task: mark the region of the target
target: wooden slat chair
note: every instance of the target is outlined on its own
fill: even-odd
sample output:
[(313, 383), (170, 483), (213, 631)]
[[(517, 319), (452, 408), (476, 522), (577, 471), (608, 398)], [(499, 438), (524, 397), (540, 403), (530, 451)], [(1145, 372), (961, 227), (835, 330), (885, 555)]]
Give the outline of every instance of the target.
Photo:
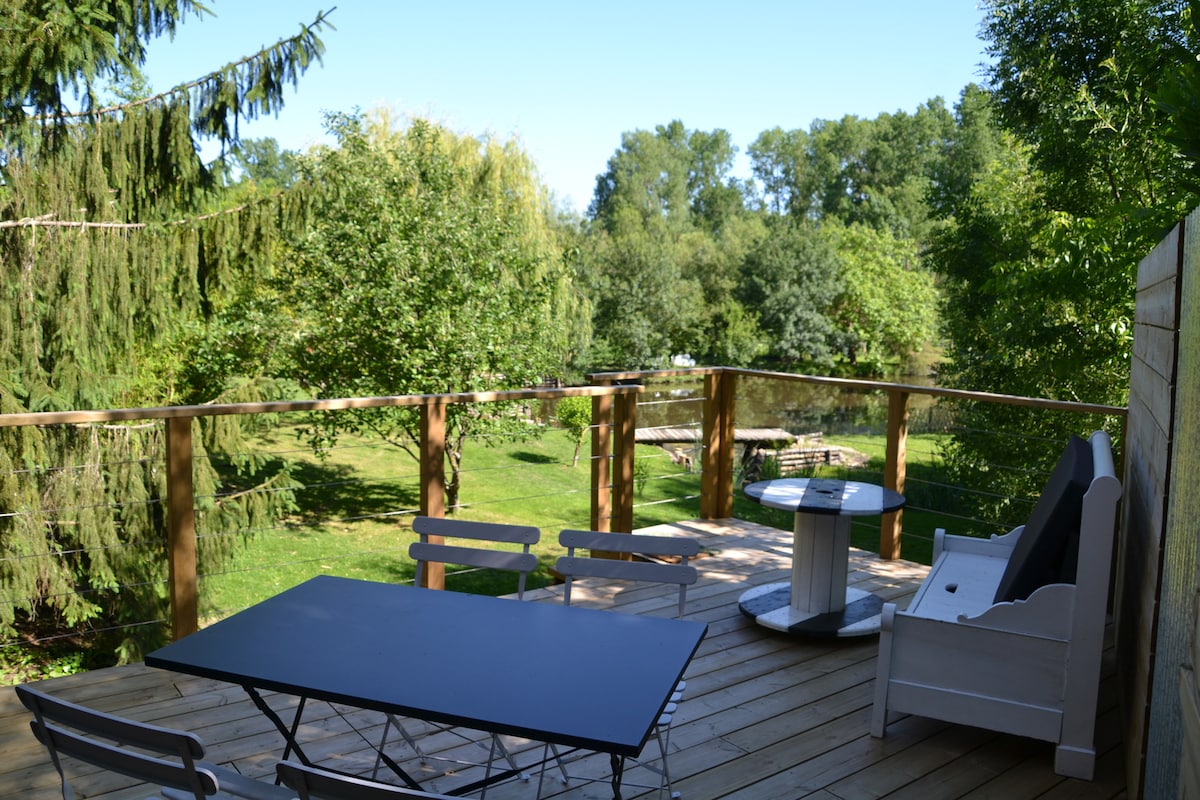
[(64, 756), (153, 785), (168, 800), (203, 800), (209, 798), (255, 800), (293, 800), (294, 794), (286, 788), (247, 777), (233, 770), (204, 761), (205, 747), (195, 734), (126, 719), (91, 709), (54, 697), (25, 685), (14, 687), (20, 700), (35, 716), (30, 724), (34, 735), (47, 749), (60, 778), (64, 800), (74, 800), (75, 793), (67, 776)]
[(281, 783), (298, 794), (298, 800), (397, 800), (404, 798), (415, 800), (451, 800), (450, 796), (384, 784), (344, 775), (289, 761), (283, 761), (276, 764), (277, 775)]
[[(483, 522), (419, 516), (413, 519), (413, 530), (420, 535), (420, 540), (410, 545), (409, 553), (416, 563), (415, 585), (422, 585), (425, 571), (430, 562), (465, 566), (474, 568), (517, 572), (518, 576), (518, 599), (523, 599), (527, 575), (538, 567), (538, 562), (530, 547), (540, 539), (540, 530), (533, 526)], [(463, 733), (452, 727), (433, 724), (438, 730), (456, 735), (488, 752), (488, 761), (484, 764), (428, 754), (420, 745), (417, 740), (395, 715), (388, 714), (372, 777), (376, 777), (383, 760), (383, 752), (391, 727), (395, 729), (423, 763), (436, 760), (470, 766), (485, 766), (490, 777), (494, 755), (498, 754), (523, 780), (528, 780), (528, 775), (519, 769), (500, 737), (492, 734), (488, 743)], [(490, 544), (521, 545), (520, 551), (431, 542), (430, 537), (465, 539)]]
[[(687, 587), (695, 583), (698, 577), (697, 569), (687, 562), (699, 553), (699, 542), (689, 538), (573, 530), (567, 529), (560, 532), (559, 543), (567, 548), (567, 555), (558, 559), (555, 570), (564, 577), (564, 605), (570, 605), (574, 580), (581, 578), (599, 578), (661, 584), (674, 584), (678, 586), (677, 617), (682, 617), (685, 611)], [(674, 714), (687, 682), (680, 680), (659, 718), (653, 732), (659, 748), (661, 767), (635, 760), (633, 764), (646, 767), (660, 776), (660, 786), (644, 786), (640, 788), (659, 788), (660, 797), (665, 790), (669, 798), (680, 797), (672, 788), (668, 762), (669, 731)], [(564, 786), (570, 781), (565, 762), (556, 747), (547, 744), (546, 753), (552, 753)], [(580, 557), (575, 554), (577, 548), (629, 556), (629, 560), (621, 558)], [(633, 556), (678, 558), (678, 563), (667, 563), (651, 560), (633, 560)], [(543, 770), (539, 778), (538, 797), (541, 793)]]

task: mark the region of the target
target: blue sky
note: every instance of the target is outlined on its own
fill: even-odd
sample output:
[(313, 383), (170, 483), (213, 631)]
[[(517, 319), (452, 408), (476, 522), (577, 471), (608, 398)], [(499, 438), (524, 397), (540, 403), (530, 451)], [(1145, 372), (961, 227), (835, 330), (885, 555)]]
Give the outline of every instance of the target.
[[(398, 114), (431, 118), (463, 134), (516, 137), (533, 158), (543, 179), (560, 201), (585, 210), (595, 184), (625, 132), (681, 120), (689, 130), (727, 129), (741, 154), (764, 129), (809, 129), (814, 120), (911, 111), (937, 95), (951, 108), (966, 84), (982, 80), (983, 43), (977, 38), (983, 15), (972, 0), (799, 0), (729, 2), (645, 0), (606, 0), (602, 2), (341, 0), (329, 18), (336, 30), (326, 29), (324, 66), (314, 66), (287, 95), (279, 118), (263, 118), (241, 129), (244, 137), (275, 137), (285, 148), (300, 149), (324, 140), (323, 112), (388, 107)], [(195, 78), (290, 35), (332, 4), (310, 0), (205, 0), (215, 16), (189, 17), (173, 39), (151, 43), (145, 69), (154, 89), (160, 91)], [(736, 170), (744, 177), (749, 171), (742, 155)]]

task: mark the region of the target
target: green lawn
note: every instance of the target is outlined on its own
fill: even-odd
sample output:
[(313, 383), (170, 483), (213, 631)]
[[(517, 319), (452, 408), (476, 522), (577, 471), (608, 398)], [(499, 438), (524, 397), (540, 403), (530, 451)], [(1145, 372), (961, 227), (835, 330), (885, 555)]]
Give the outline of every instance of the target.
[[(406, 550), (413, 539), (410, 524), (419, 504), (417, 466), (409, 455), (396, 447), (347, 436), (322, 462), (296, 440), (291, 429), (282, 429), (262, 441), (263, 448), (292, 463), (295, 477), (307, 487), (298, 494), (299, 509), (282, 527), (253, 533), (223, 572), (201, 578), (202, 615), (209, 618), (226, 615), (320, 573), (392, 582), (412, 581), (413, 567)], [(466, 519), (521, 522), (541, 527), (544, 539), (534, 547), (541, 565), (527, 585), (534, 588), (552, 581), (550, 568), (563, 550), (557, 545), (557, 532), (565, 527), (590, 528), (590, 455), (586, 444), (577, 466), (572, 466), (573, 445), (564, 432), (553, 430), (521, 442), (469, 443), (464, 456), (460, 516)], [(657, 447), (637, 447), (635, 528), (695, 518), (699, 516), (700, 471), (686, 472)], [(907, 511), (904, 518), (903, 557), (928, 563), (933, 529), (939, 525), (953, 527), (942, 517), (922, 511)], [(844, 436), (828, 443), (851, 447), (869, 456), (868, 466), (851, 474), (840, 468), (827, 468), (822, 474), (881, 481), (885, 445), (882, 437)], [(458, 590), (498, 594), (516, 591), (516, 576), (471, 573), (448, 576), (447, 586)], [(733, 516), (791, 530), (792, 515), (755, 504), (735, 489)], [(937, 437), (910, 437), (909, 480), (936, 469)], [(879, 517), (857, 518), (851, 532), (855, 546), (878, 552)]]

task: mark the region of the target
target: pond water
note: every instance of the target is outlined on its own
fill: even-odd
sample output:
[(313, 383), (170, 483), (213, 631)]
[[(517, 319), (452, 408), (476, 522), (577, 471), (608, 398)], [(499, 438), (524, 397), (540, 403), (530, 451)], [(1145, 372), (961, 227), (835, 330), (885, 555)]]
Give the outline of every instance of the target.
[[(886, 432), (888, 397), (885, 391), (848, 390), (840, 387), (760, 378), (738, 377), (735, 416), (738, 428), (782, 428), (794, 434), (818, 432), (828, 435), (851, 434), (871, 434), (882, 435)], [(704, 393), (702, 380), (675, 380), (648, 381), (639, 401), (637, 426), (641, 428), (665, 426), (699, 425), (702, 418)], [(925, 395), (911, 395), (910, 400), (910, 429), (936, 426), (936, 399)], [(910, 385), (933, 385), (932, 380), (906, 377), (903, 382)]]

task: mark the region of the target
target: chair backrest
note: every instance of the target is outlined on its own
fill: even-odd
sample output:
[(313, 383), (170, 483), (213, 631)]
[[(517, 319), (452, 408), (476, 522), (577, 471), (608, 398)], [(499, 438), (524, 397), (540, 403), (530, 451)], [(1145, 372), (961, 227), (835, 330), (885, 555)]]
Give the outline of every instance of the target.
[(450, 800), (449, 796), (431, 793), (384, 784), (344, 775), (289, 761), (277, 762), (276, 771), (282, 784), (297, 792), (300, 800), (395, 800), (399, 798), (420, 798), (424, 800)]
[[(530, 547), (540, 539), (540, 530), (533, 526), (483, 522), (420, 516), (413, 519), (413, 530), (420, 535), (420, 541), (410, 544), (409, 554), (416, 562), (416, 585), (422, 585), (425, 566), (428, 562), (456, 564), (479, 568), (513, 571), (518, 573), (518, 596), (523, 597), (527, 575), (538, 567), (537, 557), (530, 552)], [(522, 552), (428, 542), (428, 536), (436, 536), (490, 542), (522, 545)]]
[[(35, 736), (48, 750), (62, 781), (63, 797), (68, 800), (75, 797), (61, 762), (61, 756), (70, 756), (100, 768), (156, 785), (192, 793), (197, 800), (216, 794), (220, 787), (214, 772), (195, 764), (205, 754), (201, 740), (193, 734), (117, 717), (56, 698), (27, 686), (19, 685), (14, 688), (21, 701), (35, 716), (30, 725)], [(125, 747), (133, 746), (171, 759), (161, 758)]]
[[(593, 577), (679, 585), (678, 616), (684, 616), (687, 586), (697, 582), (697, 570), (687, 562), (699, 553), (699, 544), (696, 540), (684, 537), (669, 537), (635, 534), (598, 532), (566, 529), (560, 533), (559, 543), (567, 548), (567, 555), (557, 559), (556, 570), (565, 577), (564, 603), (569, 605), (573, 579), (581, 577)], [(679, 563), (669, 563), (575, 556), (576, 548), (633, 555), (679, 557)]]

